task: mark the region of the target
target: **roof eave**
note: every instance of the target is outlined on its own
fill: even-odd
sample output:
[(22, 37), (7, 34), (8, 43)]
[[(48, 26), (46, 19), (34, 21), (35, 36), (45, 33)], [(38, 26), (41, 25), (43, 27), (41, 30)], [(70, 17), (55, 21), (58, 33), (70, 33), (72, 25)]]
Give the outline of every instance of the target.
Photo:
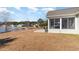
[(79, 12), (75, 12), (77, 13), (66, 14), (62, 14), (56, 15), (49, 15), (48, 13), (47, 18), (52, 17), (57, 17), (61, 16), (59, 17), (68, 16), (74, 16), (78, 14), (79, 14)]

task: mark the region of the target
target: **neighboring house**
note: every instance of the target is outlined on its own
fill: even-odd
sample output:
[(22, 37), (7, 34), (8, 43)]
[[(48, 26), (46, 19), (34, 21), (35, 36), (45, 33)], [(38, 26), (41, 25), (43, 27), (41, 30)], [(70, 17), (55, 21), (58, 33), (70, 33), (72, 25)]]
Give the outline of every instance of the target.
[(61, 33), (74, 34), (79, 34), (79, 7), (71, 7), (73, 8), (68, 8), (60, 10), (50, 11), (47, 13), (48, 21), (48, 32), (53, 33)]

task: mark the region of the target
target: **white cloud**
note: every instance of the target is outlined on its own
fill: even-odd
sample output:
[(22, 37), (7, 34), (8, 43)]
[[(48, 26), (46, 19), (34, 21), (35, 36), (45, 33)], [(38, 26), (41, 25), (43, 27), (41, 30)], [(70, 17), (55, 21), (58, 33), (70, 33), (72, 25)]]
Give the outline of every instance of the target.
[(14, 12), (10, 10), (9, 10), (5, 7), (0, 7), (0, 12), (8, 12), (12, 14), (14, 14)]
[[(0, 7), (0, 12), (9, 12), (10, 14), (14, 14), (15, 16), (15, 12), (7, 9), (6, 7)], [(16, 16), (17, 16), (17, 15), (16, 14)]]
[(56, 8), (46, 7), (47, 8), (43, 8), (41, 9), (44, 14), (45, 12), (45, 15), (48, 11), (52, 11), (57, 9)]
[(55, 8), (51, 8), (47, 7), (49, 8), (41, 8), (43, 9), (41, 10), (46, 12), (55, 10)]
[(14, 7), (18, 10), (20, 10), (22, 8), (20, 7)]
[(14, 14), (14, 12), (9, 10), (5, 7), (0, 7), (0, 12), (10, 12), (8, 13)]
[(0, 12), (5, 12), (3, 11), (8, 12), (7, 8), (1, 7), (0, 8)]
[(14, 14), (16, 13), (12, 11), (8, 11), (12, 14)]
[(38, 8), (34, 7), (27, 7), (31, 10), (33, 11), (31, 12), (35, 12), (39, 9)]

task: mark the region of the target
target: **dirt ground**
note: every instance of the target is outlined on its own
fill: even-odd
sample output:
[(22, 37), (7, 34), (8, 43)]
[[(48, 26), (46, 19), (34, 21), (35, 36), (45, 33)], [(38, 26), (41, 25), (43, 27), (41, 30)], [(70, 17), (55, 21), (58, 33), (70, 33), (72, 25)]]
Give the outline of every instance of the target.
[(69, 35), (65, 34), (61, 34), (49, 33), (45, 33), (35, 32), (32, 30), (19, 30), (21, 31), (9, 32), (0, 34), (0, 51), (74, 51), (75, 49), (75, 51), (79, 50), (79, 35), (71, 35), (67, 34)]

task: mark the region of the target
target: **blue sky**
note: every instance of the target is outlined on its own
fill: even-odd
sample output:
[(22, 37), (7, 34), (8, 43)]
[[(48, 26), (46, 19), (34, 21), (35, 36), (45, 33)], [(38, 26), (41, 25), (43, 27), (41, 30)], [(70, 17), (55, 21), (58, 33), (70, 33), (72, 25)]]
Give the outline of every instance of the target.
[[(10, 21), (37, 21), (39, 18), (46, 19), (46, 15), (48, 11), (53, 10), (64, 9), (64, 7), (6, 7), (2, 8), (1, 6), (0, 11), (0, 12), (4, 12), (3, 11), (11, 13), (10, 14), (9, 22)], [(2, 20), (1, 18), (0, 20)]]

